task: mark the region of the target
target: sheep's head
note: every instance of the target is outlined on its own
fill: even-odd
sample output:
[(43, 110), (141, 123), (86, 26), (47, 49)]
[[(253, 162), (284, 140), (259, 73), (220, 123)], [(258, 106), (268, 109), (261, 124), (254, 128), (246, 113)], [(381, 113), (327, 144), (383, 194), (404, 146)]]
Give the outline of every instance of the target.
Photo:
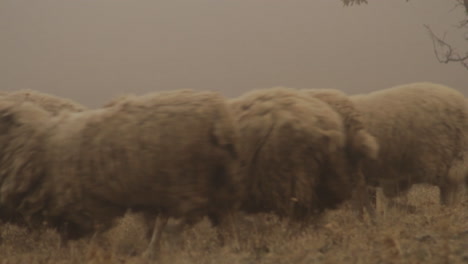
[(333, 108), (341, 117), (345, 125), (347, 137), (347, 144), (346, 151), (351, 163), (353, 163), (356, 167), (363, 160), (375, 160), (378, 158), (379, 146), (377, 139), (366, 130), (361, 114), (346, 94), (341, 91), (334, 89), (304, 89), (303, 91), (308, 95), (321, 100)]
[(379, 145), (377, 139), (372, 135), (365, 130), (361, 128), (354, 136), (351, 143), (351, 146), (356, 153), (358, 155), (362, 158), (366, 159), (375, 160), (378, 158), (379, 149)]
[(320, 197), (318, 204), (319, 211), (329, 208), (335, 208), (340, 204), (351, 197), (352, 192), (355, 187), (355, 168), (348, 158), (345, 151), (346, 147), (346, 144), (344, 132), (334, 131), (324, 131), (324, 137), (322, 141), (328, 147), (322, 151), (322, 157), (315, 161), (320, 164), (319, 179), (316, 189), (317, 196)]

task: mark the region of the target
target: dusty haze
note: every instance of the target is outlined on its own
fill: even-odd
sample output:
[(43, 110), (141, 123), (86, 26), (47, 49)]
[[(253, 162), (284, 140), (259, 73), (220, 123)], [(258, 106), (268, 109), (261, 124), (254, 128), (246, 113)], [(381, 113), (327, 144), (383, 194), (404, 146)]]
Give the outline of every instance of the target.
[(442, 34), (444, 30), (451, 30), (449, 37), (460, 49), (466, 50), (467, 42), (462, 40), (462, 33), (450, 27), (463, 18), (463, 8), (452, 11), (453, 1), (442, 0), (382, 1), (375, 0), (364, 6), (345, 8), (339, 0), (251, 0), (247, 1), (191, 0), (82, 0), (78, 1), (70, 0), (1, 0), (0, 5), (0, 90), (33, 89), (70, 98), (92, 107), (99, 106), (112, 96), (123, 93), (145, 93), (151, 91), (185, 88), (217, 90), (228, 96), (236, 96), (248, 90), (279, 85), (302, 88), (309, 87), (338, 88), (350, 93), (366, 92), (413, 81), (430, 81), (449, 85), (468, 95), (468, 71), (458, 64), (439, 64), (434, 57), (431, 41), (422, 24), (429, 24), (438, 33)]

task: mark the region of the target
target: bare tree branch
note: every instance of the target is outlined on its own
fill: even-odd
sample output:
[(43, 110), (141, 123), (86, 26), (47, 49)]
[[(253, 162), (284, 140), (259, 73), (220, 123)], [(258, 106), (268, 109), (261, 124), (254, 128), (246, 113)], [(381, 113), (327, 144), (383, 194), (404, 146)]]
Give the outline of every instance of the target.
[[(342, 0), (345, 6), (351, 6), (354, 4), (358, 5), (363, 4), (367, 4), (367, 0)], [(468, 0), (457, 0), (457, 5), (459, 5), (464, 6), (467, 14), (468, 16)], [(409, 0), (406, 0), (406, 2), (409, 2)]]
[(461, 21), (457, 27), (459, 28), (468, 27), (468, 18), (466, 19)]
[(428, 25), (424, 25), (428, 31), (432, 41), (433, 45), (434, 53), (437, 59), (441, 63), (458, 62), (468, 70), (468, 52), (462, 57), (451, 45), (444, 41), (444, 38), (439, 38), (432, 30)]
[(462, 4), (462, 0), (459, 0), (460, 4), (463, 5), (464, 5), (467, 16), (468, 14), (468, 0), (463, 0), (463, 2)]
[[(468, 70), (468, 49), (465, 54), (466, 55), (461, 55), (451, 44), (447, 43), (444, 39), (446, 34), (441, 38), (436, 35), (431, 29), (428, 25), (424, 25), (426, 28), (431, 38), (433, 45), (434, 53), (437, 59), (441, 63), (458, 62), (465, 68)], [(467, 29), (463, 37), (467, 42), (468, 40), (468, 0), (454, 0), (455, 4), (453, 9), (449, 12), (461, 7), (465, 9), (466, 18), (459, 22), (455, 27), (459, 29)], [(367, 4), (367, 0), (341, 0), (345, 6), (351, 6), (354, 4), (358, 5), (363, 4)], [(405, 1), (409, 3), (409, 0)]]
[(343, 2), (345, 6), (352, 6), (354, 4), (358, 5), (363, 4), (368, 4), (367, 0), (342, 0), (342, 2)]

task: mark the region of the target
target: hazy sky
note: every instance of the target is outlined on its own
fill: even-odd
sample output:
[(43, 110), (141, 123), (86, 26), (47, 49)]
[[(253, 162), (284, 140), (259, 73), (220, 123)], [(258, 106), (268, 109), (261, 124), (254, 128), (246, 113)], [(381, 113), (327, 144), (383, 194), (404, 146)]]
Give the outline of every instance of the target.
[[(122, 93), (142, 94), (150, 91), (186, 88), (216, 90), (231, 97), (253, 89), (280, 85), (301, 88), (337, 88), (350, 93), (366, 92), (415, 81), (430, 81), (449, 85), (468, 95), (468, 71), (457, 64), (439, 64), (434, 57), (431, 42), (422, 24), (430, 24), (437, 32), (442, 33), (463, 18), (463, 9), (451, 11), (454, 1), (444, 0), (411, 0), (408, 4), (403, 0), (384, 1), (370, 0), (370, 5), (345, 7), (337, 0), (98, 0), (0, 0), (0, 85), (2, 90), (32, 89), (70, 98), (92, 107), (99, 106), (112, 97)], [(449, 38), (466, 51), (467, 42), (461, 40), (461, 32), (450, 31)]]

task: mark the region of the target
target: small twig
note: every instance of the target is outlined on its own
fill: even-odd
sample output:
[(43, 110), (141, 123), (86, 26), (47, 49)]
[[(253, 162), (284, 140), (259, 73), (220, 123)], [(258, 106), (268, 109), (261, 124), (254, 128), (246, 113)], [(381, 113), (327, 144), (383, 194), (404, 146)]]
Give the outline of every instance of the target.
[(466, 19), (465, 19), (461, 21), (460, 22), (457, 26), (457, 28), (461, 28), (466, 27), (468, 26), (468, 18)]
[[(468, 70), (468, 52), (463, 56), (462, 56), (455, 51), (455, 50), (451, 45), (444, 41), (445, 35), (445, 33), (443, 38), (439, 38), (432, 30), (428, 25), (424, 25), (428, 31), (429, 34), (433, 43), (433, 47), (434, 53), (437, 59), (440, 63), (458, 62)], [(444, 54), (442, 56), (438, 50), (445, 50)], [(440, 47), (439, 49), (436, 47)]]
[(358, 5), (363, 4), (368, 4), (367, 0), (342, 0), (343, 4), (346, 6), (352, 6), (354, 4)]

